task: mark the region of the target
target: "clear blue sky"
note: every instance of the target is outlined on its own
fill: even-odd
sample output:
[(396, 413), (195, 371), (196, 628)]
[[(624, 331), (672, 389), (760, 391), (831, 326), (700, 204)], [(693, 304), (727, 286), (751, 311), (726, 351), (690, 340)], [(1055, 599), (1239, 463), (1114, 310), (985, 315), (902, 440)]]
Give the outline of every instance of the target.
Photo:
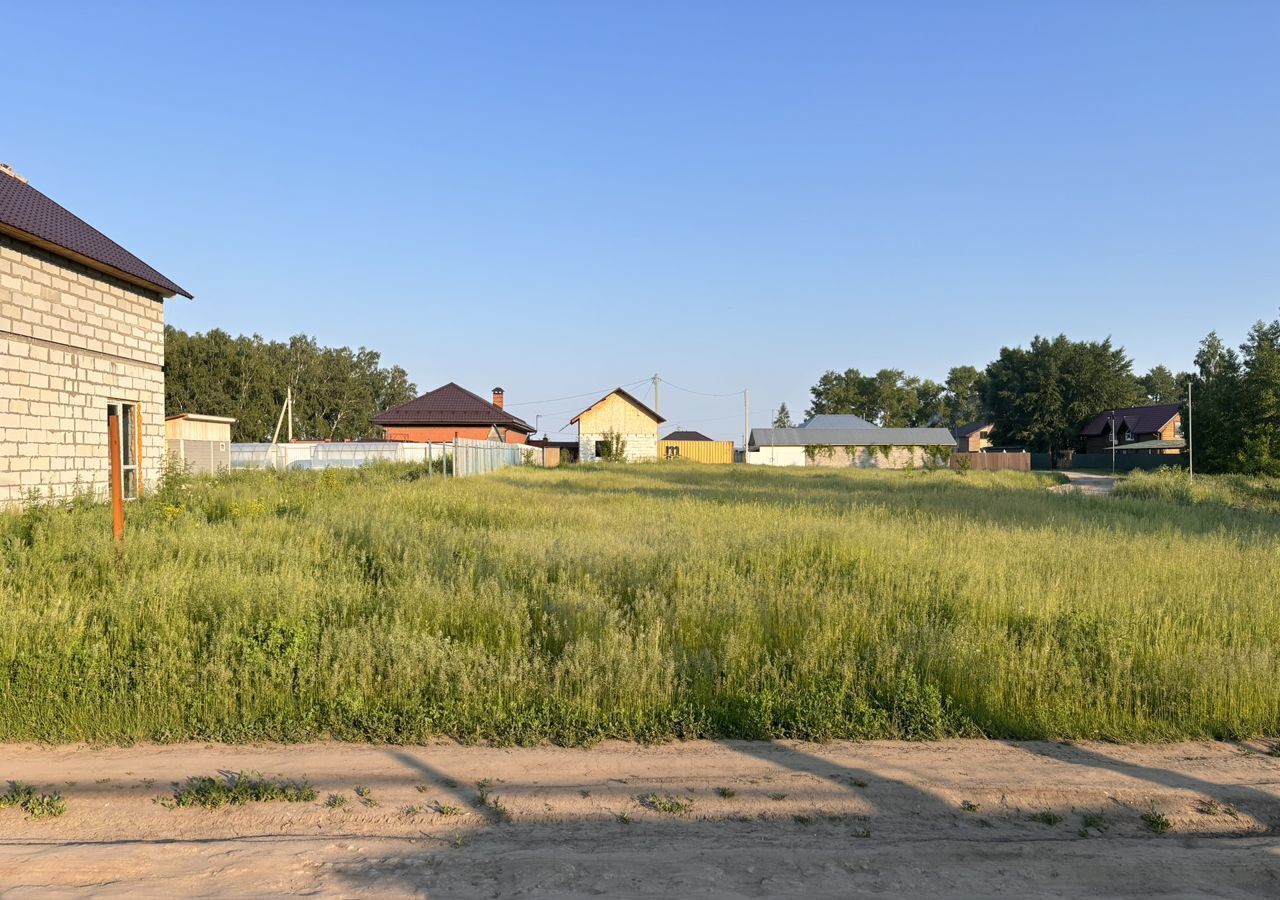
[[(580, 403), (525, 404), (661, 375), (680, 385), (712, 393), (751, 388), (753, 425), (784, 399), (797, 414), (824, 369), (897, 367), (940, 380), (952, 364), (986, 364), (1003, 346), (1062, 331), (1076, 338), (1114, 337), (1145, 367), (1185, 367), (1210, 328), (1237, 344), (1254, 319), (1276, 317), (1280, 292), (1280, 2), (887, 2), (879, 3), (501, 3), (19, 4), (3, 12), (7, 96), (0, 124), (0, 156), (50, 195), (195, 293), (168, 303), (171, 324), (280, 338), (303, 331), (328, 344), (366, 345), (406, 368), (422, 390), (453, 379), (480, 392), (501, 383), (514, 409), (556, 430)], [(661, 407), (673, 423), (726, 437), (741, 435), (741, 404), (664, 390)]]

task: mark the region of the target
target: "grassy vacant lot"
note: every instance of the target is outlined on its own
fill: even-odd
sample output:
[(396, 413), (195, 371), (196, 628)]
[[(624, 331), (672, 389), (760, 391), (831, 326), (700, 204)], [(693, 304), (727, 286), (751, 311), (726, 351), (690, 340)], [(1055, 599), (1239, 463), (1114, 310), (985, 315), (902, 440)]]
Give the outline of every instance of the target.
[(1044, 477), (1014, 473), (892, 473), (654, 465), (508, 472), (453, 481), (398, 467), (316, 473), (240, 473), (218, 481), (175, 482), (130, 508), (128, 548), (116, 553), (103, 507), (34, 510), (0, 517), (0, 740), (299, 739), (327, 735), (356, 740), (414, 741), (445, 734), (466, 740), (585, 742), (608, 736), (650, 740), (675, 736), (930, 737), (950, 734), (1131, 739), (1251, 736), (1280, 730), (1280, 518), (1227, 490), (1201, 496), (1130, 481), (1131, 496), (1092, 498), (1047, 493)]

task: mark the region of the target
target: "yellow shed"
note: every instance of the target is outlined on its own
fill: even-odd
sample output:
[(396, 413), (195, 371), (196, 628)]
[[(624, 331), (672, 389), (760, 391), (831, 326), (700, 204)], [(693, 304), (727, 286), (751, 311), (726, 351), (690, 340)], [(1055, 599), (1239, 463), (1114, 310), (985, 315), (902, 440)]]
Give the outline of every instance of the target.
[(657, 460), (658, 456), (658, 427), (665, 419), (621, 388), (617, 388), (571, 420), (570, 424), (577, 424), (579, 429), (579, 461), (587, 462), (599, 459), (610, 434), (619, 435), (625, 442), (624, 459), (628, 462)]
[(165, 417), (167, 451), (170, 457), (184, 464), (194, 473), (216, 473), (230, 468), (231, 425), (235, 422), (234, 418), (194, 414), (178, 414)]
[(732, 441), (715, 441), (696, 431), (673, 431), (659, 442), (659, 458), (666, 460), (683, 460), (714, 464), (732, 464), (734, 456), (734, 446)]

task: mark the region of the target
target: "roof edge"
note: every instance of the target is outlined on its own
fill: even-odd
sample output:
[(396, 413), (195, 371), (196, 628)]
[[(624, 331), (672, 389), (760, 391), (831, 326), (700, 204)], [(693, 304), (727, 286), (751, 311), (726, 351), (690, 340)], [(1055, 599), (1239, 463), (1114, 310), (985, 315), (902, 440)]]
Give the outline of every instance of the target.
[(0, 221), (0, 232), (21, 241), (94, 270), (148, 290), (159, 295), (161, 299), (167, 299), (176, 295), (181, 295), (189, 299), (194, 299), (193, 295), (175, 284), (176, 291), (172, 288), (151, 282), (37, 236), (4, 223)]

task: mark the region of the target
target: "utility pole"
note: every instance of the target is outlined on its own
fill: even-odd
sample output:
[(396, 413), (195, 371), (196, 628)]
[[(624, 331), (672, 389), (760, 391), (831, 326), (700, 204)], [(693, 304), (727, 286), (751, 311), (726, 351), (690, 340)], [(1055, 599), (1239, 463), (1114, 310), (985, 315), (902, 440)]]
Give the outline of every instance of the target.
[(1192, 421), (1192, 382), (1188, 381), (1187, 389), (1188, 399), (1187, 445), (1188, 449), (1189, 476), (1189, 480), (1194, 481), (1194, 467)]
[(749, 433), (750, 429), (749, 420), (749, 394), (748, 389), (744, 388), (743, 394), (744, 398), (744, 431), (743, 454), (743, 464), (747, 463), (747, 455), (749, 451)]
[(293, 419), (294, 415), (291, 388), (291, 385), (287, 389), (286, 403), (288, 410), (287, 435), (287, 442), (292, 444), (293, 436)]
[(1111, 474), (1115, 474), (1116, 437), (1114, 419), (1114, 409), (1109, 413), (1110, 427), (1111, 455)]
[(656, 372), (652, 377), (652, 381), (654, 393), (654, 411), (660, 413), (659, 400), (659, 376)]

